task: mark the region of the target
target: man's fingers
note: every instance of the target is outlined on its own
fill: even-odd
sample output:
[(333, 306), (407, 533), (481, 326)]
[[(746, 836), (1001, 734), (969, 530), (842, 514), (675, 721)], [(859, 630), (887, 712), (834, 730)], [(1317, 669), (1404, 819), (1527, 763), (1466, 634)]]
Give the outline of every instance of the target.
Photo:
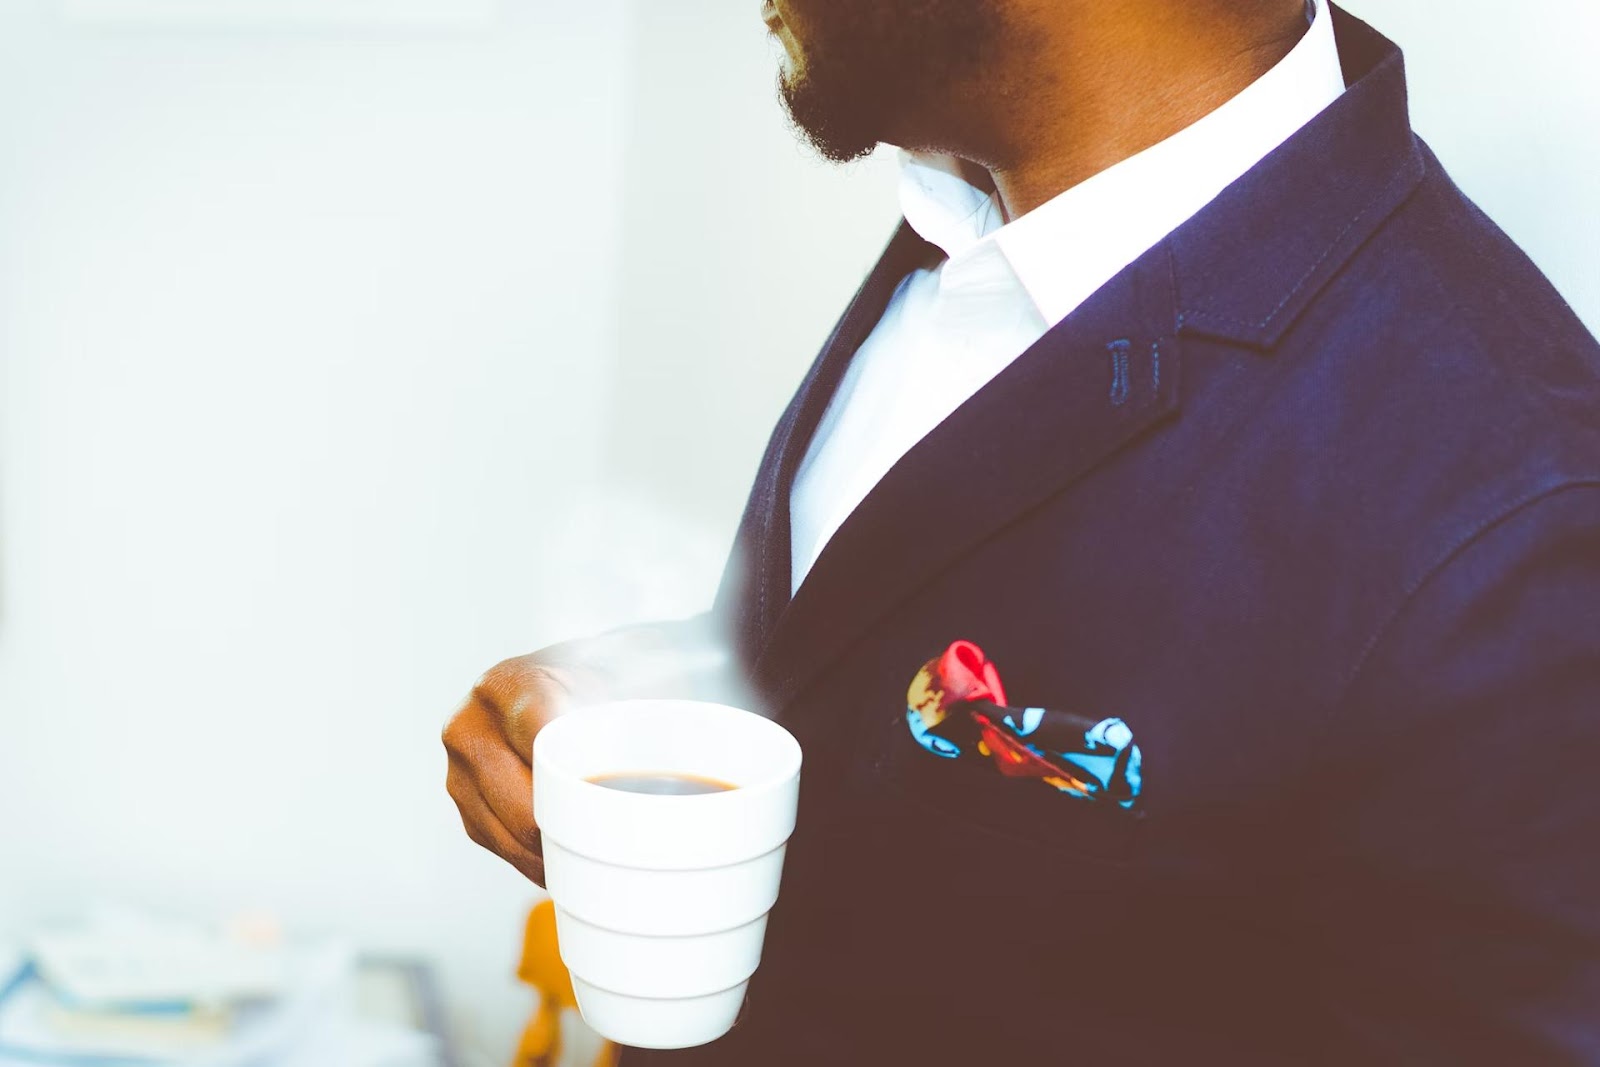
[(447, 787), (458, 808), (467, 834), (474, 842), (504, 859), (526, 877), (540, 886), (544, 885), (544, 868), (542, 856), (522, 844), (495, 814), (479, 791), (475, 782), (467, 771), (453, 761), (447, 779)]
[(449, 756), (448, 787), (460, 810), (471, 839), (508, 860), (527, 876), (542, 884), (543, 870), (540, 836), (532, 813), (532, 737), (567, 698), (570, 680), (563, 670), (537, 662), (533, 656), (504, 661), (486, 673), (444, 730), (442, 739)]
[(494, 713), (478, 704), (470, 702), (447, 727), (443, 737), (449, 760), (447, 784), (459, 803), (464, 792), (477, 795), (524, 850), (538, 854), (539, 838), (532, 811), (532, 771), (493, 724)]
[(540, 849), (539, 832), (535, 823), (532, 804), (532, 771), (511, 749), (486, 746), (471, 763), (470, 770), (478, 792), (501, 825), (526, 849), (536, 852)]
[(536, 661), (532, 655), (504, 661), (487, 672), (475, 685), (469, 704), (485, 711), (487, 719), (524, 762), (531, 765), (532, 737), (569, 697), (570, 678), (565, 671)]

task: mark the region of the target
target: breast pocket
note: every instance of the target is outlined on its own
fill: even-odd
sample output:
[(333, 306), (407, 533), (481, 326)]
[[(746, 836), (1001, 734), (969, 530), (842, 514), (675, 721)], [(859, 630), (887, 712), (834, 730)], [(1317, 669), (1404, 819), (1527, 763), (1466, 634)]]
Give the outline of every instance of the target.
[(849, 872), (850, 900), (862, 920), (856, 934), (873, 948), (851, 965), (866, 987), (879, 990), (907, 983), (910, 975), (929, 985), (964, 984), (1019, 1010), (1027, 997), (1045, 997), (1059, 1012), (1066, 1004), (1089, 1018), (1138, 978), (1135, 956), (1128, 947), (1138, 926), (1144, 871), (1140, 864), (1147, 821), (1113, 804), (1071, 798), (1036, 779), (1006, 778), (984, 760), (946, 760), (924, 751), (908, 736), (875, 759), (853, 825), (840, 836), (851, 845), (831, 871)]
[(1148, 821), (1143, 811), (1126, 809), (1110, 799), (1084, 799), (1034, 777), (1007, 777), (991, 759), (973, 751), (956, 758), (943, 758), (921, 748), (903, 728), (884, 741), (884, 756), (876, 764), (876, 789), (910, 824), (919, 826), (930, 841), (944, 840), (946, 849), (962, 853), (973, 876), (982, 881), (987, 870), (999, 877), (1027, 868), (1093, 867), (1114, 869), (1135, 864), (1144, 846)]

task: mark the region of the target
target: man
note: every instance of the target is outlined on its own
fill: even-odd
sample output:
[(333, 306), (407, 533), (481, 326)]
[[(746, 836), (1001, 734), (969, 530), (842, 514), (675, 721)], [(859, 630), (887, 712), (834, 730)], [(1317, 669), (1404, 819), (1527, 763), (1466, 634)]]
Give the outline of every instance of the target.
[[(801, 814), (764, 960), (736, 1031), (704, 1050), (628, 1054), (627, 1063), (1600, 1064), (1600, 802), (1588, 782), (1600, 756), (1600, 349), (1526, 258), (1462, 196), (1409, 126), (1400, 53), (1369, 27), (1318, 0), (772, 0), (763, 15), (787, 50), (782, 92), (798, 127), (830, 158), (849, 159), (884, 141), (906, 149), (902, 225), (800, 388), (763, 461), (716, 606), (757, 703), (799, 735), (808, 758)], [(536, 654), (491, 670), (446, 731), (452, 790), (472, 837), (540, 879), (527, 764), (531, 736), (567, 695), (599, 694), (637, 648), (671, 649), (684, 633), (661, 627)]]

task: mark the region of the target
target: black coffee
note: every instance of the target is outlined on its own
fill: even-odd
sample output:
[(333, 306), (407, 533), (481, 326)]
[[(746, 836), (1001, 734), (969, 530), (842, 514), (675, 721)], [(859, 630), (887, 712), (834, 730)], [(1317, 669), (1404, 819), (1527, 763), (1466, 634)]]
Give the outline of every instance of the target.
[(635, 773), (623, 772), (592, 777), (587, 781), (612, 789), (634, 793), (656, 795), (701, 795), (733, 790), (736, 786), (716, 779), (684, 774), (654, 773)]

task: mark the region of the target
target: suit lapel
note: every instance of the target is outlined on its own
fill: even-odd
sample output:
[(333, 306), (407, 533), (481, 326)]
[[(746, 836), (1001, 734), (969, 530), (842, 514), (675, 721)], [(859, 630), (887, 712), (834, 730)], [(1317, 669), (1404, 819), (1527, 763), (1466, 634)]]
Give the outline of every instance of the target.
[[(1164, 244), (1149, 252), (1034, 345), (912, 449), (886, 475), (834, 535), (792, 602), (776, 614), (755, 661), (755, 682), (777, 711), (882, 615), (945, 566), (1044, 500), (1084, 476), (1124, 445), (1178, 409), (1179, 356), (1168, 254)], [(791, 463), (775, 485), (786, 499), (793, 472)], [(787, 545), (787, 512), (784, 508), (781, 535)], [(784, 581), (788, 581), (788, 554), (784, 552)]]
[(776, 620), (789, 604), (792, 582), (789, 497), (795, 473), (853, 355), (878, 323), (901, 280), (915, 268), (934, 264), (940, 254), (902, 221), (880, 258), (829, 337), (775, 429), (753, 485), (717, 599), (717, 616), (730, 621), (741, 661), (749, 664), (766, 644)]

